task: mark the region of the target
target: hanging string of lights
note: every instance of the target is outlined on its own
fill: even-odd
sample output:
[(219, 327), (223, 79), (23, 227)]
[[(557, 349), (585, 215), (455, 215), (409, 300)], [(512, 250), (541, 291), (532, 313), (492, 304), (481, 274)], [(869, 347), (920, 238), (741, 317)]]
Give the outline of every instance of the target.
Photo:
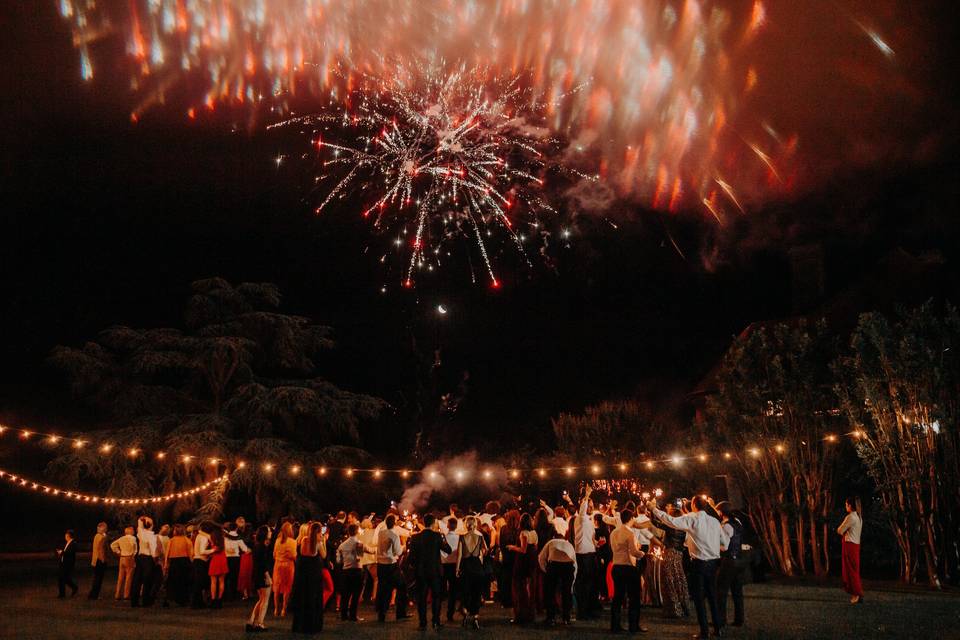
[[(718, 461), (728, 462), (740, 459), (758, 459), (765, 455), (781, 455), (787, 452), (788, 444), (782, 440), (761, 445), (757, 443), (740, 450), (729, 449), (711, 452), (700, 450), (696, 452), (644, 457), (634, 462), (594, 462), (576, 465), (542, 466), (523, 468), (495, 463), (478, 463), (476, 475), (485, 481), (505, 477), (511, 480), (534, 479), (545, 479), (559, 474), (563, 477), (585, 476), (594, 478), (613, 473), (623, 476), (637, 470), (652, 472), (662, 467), (679, 468), (689, 462), (704, 464)], [(236, 470), (258, 469), (266, 474), (285, 471), (275, 461), (246, 459), (214, 455), (203, 455), (165, 450), (149, 450), (136, 446), (122, 446), (106, 441), (96, 442), (86, 439), (0, 425), (0, 444), (9, 431), (8, 439), (16, 433), (16, 441), (44, 443), (53, 446), (69, 445), (75, 449), (92, 448), (103, 456), (123, 455), (133, 459), (146, 459), (164, 460), (169, 457), (183, 464), (205, 464), (218, 469), (229, 466)], [(314, 465), (292, 462), (285, 467), (286, 473), (296, 478), (309, 468), (322, 478), (336, 474), (345, 478), (356, 478), (360, 473), (376, 481), (389, 474), (405, 479), (415, 476), (430, 480), (445, 478), (460, 482), (468, 480), (471, 474), (464, 466), (452, 465), (449, 470), (440, 471), (437, 464), (426, 465), (423, 469)], [(861, 431), (855, 430), (844, 434), (827, 434), (821, 438), (827, 444), (837, 444), (844, 435), (858, 441), (866, 435)]]
[(120, 498), (66, 490), (44, 484), (16, 474), (0, 469), (0, 482), (6, 481), (13, 486), (53, 497), (57, 497), (75, 502), (93, 504), (124, 505), (140, 505), (164, 503), (190, 497), (207, 490), (229, 479), (229, 473), (224, 473), (216, 478), (197, 486), (163, 495), (155, 496), (128, 497)]

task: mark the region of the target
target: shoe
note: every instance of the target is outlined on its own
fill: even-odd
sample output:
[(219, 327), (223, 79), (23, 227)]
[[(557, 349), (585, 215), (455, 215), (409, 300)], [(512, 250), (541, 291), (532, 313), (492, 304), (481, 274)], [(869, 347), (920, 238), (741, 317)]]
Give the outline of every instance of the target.
[(435, 631), (439, 631), (443, 626), (440, 622), (434, 622), (432, 625), (432, 629)]
[(399, 621), (399, 620), (403, 620), (412, 618), (413, 616), (409, 614), (404, 614), (406, 615), (397, 615), (396, 619)]
[(249, 633), (254, 632), (255, 632), (256, 628), (255, 626), (249, 623), (248, 622), (245, 626), (245, 632)]
[(478, 618), (474, 616), (472, 623), (473, 628), (476, 630), (480, 630), (480, 623)]

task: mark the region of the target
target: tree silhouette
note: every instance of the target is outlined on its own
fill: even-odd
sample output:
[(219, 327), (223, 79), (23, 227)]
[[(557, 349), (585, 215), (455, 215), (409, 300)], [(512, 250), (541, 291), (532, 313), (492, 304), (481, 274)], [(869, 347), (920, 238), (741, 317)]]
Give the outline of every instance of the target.
[[(306, 512), (317, 509), (317, 499), (332, 481), (318, 478), (310, 468), (326, 464), (358, 465), (368, 457), (360, 447), (359, 424), (378, 417), (387, 405), (378, 398), (347, 391), (315, 375), (317, 359), (334, 346), (331, 329), (304, 317), (278, 313), (281, 297), (275, 284), (244, 283), (235, 287), (221, 278), (194, 281), (187, 307), (185, 328), (135, 329), (124, 326), (112, 326), (81, 347), (56, 346), (49, 360), (65, 373), (75, 396), (97, 410), (112, 426), (83, 436), (115, 444), (110, 453), (77, 448), (51, 462), (52, 470), (75, 486), (84, 481), (104, 482), (111, 496), (171, 492), (184, 485), (197, 484), (230, 469), (232, 485), (248, 494), (256, 504), (258, 515), (281, 511)], [(269, 460), (275, 469), (269, 473), (249, 465), (240, 470), (229, 465), (238, 459)], [(201, 514), (214, 515), (221, 509), (227, 493), (219, 492), (201, 506)], [(167, 452), (162, 459), (128, 455), (131, 450)], [(198, 507), (186, 500), (176, 503), (175, 509), (185, 513)], [(293, 464), (301, 465), (305, 472), (288, 473)], [(212, 465), (208, 462), (212, 457), (224, 462)]]

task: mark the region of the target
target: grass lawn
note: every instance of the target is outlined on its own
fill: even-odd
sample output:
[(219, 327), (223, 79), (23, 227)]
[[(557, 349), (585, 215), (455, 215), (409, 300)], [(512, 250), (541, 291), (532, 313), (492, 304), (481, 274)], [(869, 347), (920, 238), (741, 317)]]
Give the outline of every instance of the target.
[[(56, 598), (56, 574), (53, 560), (32, 558), (8, 558), (0, 561), (0, 638), (68, 638), (72, 640), (111, 638), (122, 640), (133, 638), (214, 639), (250, 637), (243, 633), (243, 623), (253, 603), (226, 604), (224, 610), (206, 611), (172, 608), (132, 609), (128, 603), (116, 603), (112, 598), (116, 569), (108, 570), (102, 600), (93, 603), (84, 598), (92, 577), (88, 566), (81, 566), (76, 578), (81, 590), (75, 598), (61, 601)], [(772, 583), (746, 585), (747, 626), (729, 629), (728, 637), (736, 639), (785, 638), (821, 639), (830, 638), (861, 639), (914, 638), (926, 640), (960, 639), (960, 595), (897, 588), (895, 584), (866, 584), (866, 603), (852, 607), (839, 587)], [(607, 636), (608, 618), (601, 622), (575, 623), (570, 627), (511, 627), (509, 612), (491, 604), (480, 612), (484, 627), (480, 632), (460, 630), (459, 626), (447, 626), (438, 634), (445, 638), (599, 638)], [(362, 640), (368, 638), (390, 640), (439, 636), (435, 631), (418, 632), (415, 619), (378, 625), (371, 607), (360, 610), (367, 622), (342, 624), (328, 613), (324, 635)], [(649, 638), (686, 638), (697, 629), (692, 622), (661, 619), (659, 609), (643, 609), (641, 622), (650, 628)], [(267, 624), (272, 630), (253, 637), (276, 638), (299, 637), (289, 633), (289, 619), (276, 620), (268, 613)]]

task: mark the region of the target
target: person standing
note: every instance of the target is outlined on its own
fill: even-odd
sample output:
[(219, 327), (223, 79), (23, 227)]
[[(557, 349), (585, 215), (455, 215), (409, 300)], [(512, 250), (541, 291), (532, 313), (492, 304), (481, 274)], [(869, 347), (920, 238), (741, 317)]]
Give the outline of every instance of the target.
[(460, 534), (456, 530), (458, 521), (456, 517), (451, 516), (447, 521), (446, 526), (447, 532), (443, 535), (450, 552), (441, 551), (441, 564), (443, 580), (443, 593), (447, 600), (446, 617), (447, 622), (452, 622), (459, 594), (457, 574), (457, 564), (459, 557)]
[(717, 575), (717, 595), (719, 616), (723, 625), (727, 624), (727, 596), (728, 592), (732, 595), (734, 606), (734, 617), (733, 626), (743, 626), (745, 619), (743, 588), (743, 578), (744, 568), (739, 560), (742, 550), (743, 523), (735, 514), (730, 503), (725, 501), (714, 506), (722, 518), (722, 527), (728, 539), (727, 543), (721, 554), (720, 564)]
[(94, 575), (90, 590), (88, 594), (88, 599), (95, 600), (99, 598), (105, 571), (106, 563), (108, 558), (109, 544), (107, 536), (107, 524), (104, 522), (99, 522), (93, 541), (91, 551), (91, 565), (94, 569)]
[[(463, 622), (464, 626), (471, 625), (475, 630), (480, 630), (479, 611), (486, 577), (483, 566), (483, 561), (488, 549), (485, 539), (477, 530), (477, 518), (469, 515), (465, 520), (466, 533), (462, 535), (459, 546), (457, 572), (463, 596), (463, 603), (466, 613)], [(529, 547), (530, 551), (536, 548), (535, 543)]]
[(209, 583), (209, 560), (214, 551), (210, 540), (211, 523), (205, 522), (200, 524), (196, 530), (193, 551), (193, 587), (191, 607), (197, 609), (206, 607), (204, 593)]
[(545, 574), (546, 623), (550, 625), (556, 624), (558, 596), (561, 603), (561, 620), (565, 625), (570, 623), (570, 619), (572, 603), (572, 593), (577, 571), (576, 553), (573, 545), (558, 531), (553, 538), (544, 545), (539, 554), (539, 565)]
[(237, 526), (235, 522), (231, 522), (226, 524), (226, 531), (224, 535), (224, 547), (228, 568), (228, 573), (226, 577), (225, 592), (226, 599), (233, 600), (237, 598), (240, 571), (241, 553), (249, 553), (249, 549), (241, 537), (237, 530)]
[(598, 595), (599, 586), (598, 579), (598, 562), (595, 538), (596, 529), (592, 514), (592, 503), (590, 499), (592, 489), (588, 483), (576, 515), (572, 518), (573, 542), (576, 553), (578, 571), (574, 587), (576, 595), (577, 617), (578, 621), (598, 618), (600, 606)]
[(533, 527), (533, 521), (530, 513), (525, 513), (520, 517), (518, 541), (518, 545), (509, 545), (508, 550), (515, 553), (514, 565), (514, 572), (512, 578), (514, 618), (513, 622), (517, 624), (531, 623), (535, 620), (535, 598), (534, 594), (535, 580), (538, 562), (537, 534)]
[(342, 570), (340, 612), (340, 619), (344, 621), (358, 621), (357, 614), (362, 587), (362, 575), (361, 562), (365, 549), (358, 536), (359, 525), (351, 522), (347, 527), (347, 537), (338, 547), (336, 551), (336, 559)]
[(378, 621), (384, 623), (391, 597), (396, 591), (396, 616), (398, 620), (406, 618), (407, 595), (405, 582), (398, 566), (398, 561), (402, 551), (402, 547), (399, 534), (395, 531), (396, 516), (391, 513), (385, 518), (384, 527), (379, 534), (377, 544), (377, 572), (378, 578), (377, 607)]
[(860, 543), (863, 524), (862, 519), (862, 506), (858, 497), (850, 497), (844, 502), (847, 514), (836, 532), (843, 537), (842, 548), (842, 577), (844, 590), (851, 595), (850, 604), (861, 604), (863, 600), (863, 593), (860, 575)]
[(659, 520), (674, 528), (687, 533), (687, 544), (691, 558), (691, 589), (700, 629), (700, 638), (707, 638), (709, 634), (704, 598), (706, 598), (716, 634), (723, 635), (723, 621), (719, 615), (716, 594), (716, 576), (720, 560), (720, 552), (729, 542), (718, 520), (704, 510), (709, 506), (705, 498), (699, 495), (690, 500), (691, 512), (678, 517), (671, 516), (657, 508), (656, 499), (648, 501), (648, 508)]
[(264, 620), (269, 606), (272, 581), (272, 571), (273, 559), (270, 547), (271, 529), (265, 525), (261, 525), (254, 534), (252, 557), (252, 582), (259, 598), (252, 611), (245, 630), (249, 632), (265, 631)]
[(361, 595), (361, 599), (367, 602), (374, 602), (376, 587), (376, 558), (377, 534), (372, 515), (363, 519), (360, 526), (361, 530), (358, 538), (364, 548), (364, 552), (361, 558), (361, 566), (363, 583)]
[(210, 608), (215, 609), (221, 609), (223, 600), (226, 577), (229, 572), (225, 548), (225, 538), (223, 530), (220, 526), (212, 525), (210, 533), (210, 544), (212, 551), (210, 558), (208, 569), (210, 588)]
[(293, 586), (290, 597), (290, 606), (293, 612), (292, 619), (292, 631), (302, 633), (314, 633), (322, 631), (324, 610), (323, 593), (323, 562), (327, 556), (326, 538), (321, 523), (316, 521), (309, 524), (306, 536), (301, 537), (300, 552), (297, 558)]
[(273, 556), (274, 562), (273, 584), (274, 598), (274, 617), (285, 617), (295, 576), (295, 563), (297, 556), (297, 544), (293, 534), (293, 526), (291, 522), (287, 521), (282, 524), (277, 540), (274, 544)]
[(124, 535), (111, 543), (111, 549), (119, 558), (119, 566), (115, 592), (115, 600), (130, 599), (132, 587), (132, 579), (135, 568), (137, 549), (137, 540), (134, 535), (134, 528), (129, 526), (124, 529)]
[(73, 571), (75, 566), (76, 554), (74, 531), (69, 528), (64, 535), (65, 544), (63, 548), (57, 550), (58, 560), (58, 598), (65, 599), (65, 586), (71, 587), (71, 597), (75, 596), (79, 588), (73, 580)]
[(177, 523), (173, 528), (173, 534), (167, 546), (167, 550), (164, 560), (164, 572), (167, 576), (167, 584), (166, 597), (172, 598), (175, 603), (184, 607), (188, 601), (188, 593), (193, 545), (185, 534), (185, 526)]
[(644, 555), (639, 546), (635, 532), (630, 527), (634, 515), (628, 508), (620, 513), (620, 523), (610, 535), (610, 543), (612, 554), (612, 572), (614, 593), (611, 605), (611, 632), (620, 634), (624, 631), (621, 620), (623, 603), (626, 598), (628, 605), (628, 628), (631, 633), (648, 630), (639, 624), (640, 606), (640, 585), (639, 574), (636, 563)]
[(151, 606), (153, 602), (153, 594), (151, 588), (157, 556), (159, 558), (159, 544), (156, 535), (153, 531), (153, 520), (146, 516), (140, 516), (137, 521), (137, 539), (138, 549), (135, 559), (135, 564), (132, 581), (131, 602), (131, 607)]
[(410, 562), (413, 566), (416, 577), (418, 618), (420, 629), (427, 629), (427, 599), (431, 598), (431, 623), (435, 630), (440, 628), (440, 613), (442, 605), (443, 580), (442, 575), (441, 553), (450, 554), (452, 550), (444, 537), (440, 532), (434, 514), (426, 514), (423, 519), (424, 530), (411, 537), (408, 548)]
[[(663, 612), (665, 617), (672, 618), (680, 618), (689, 616), (688, 603), (690, 599), (687, 580), (683, 567), (683, 555), (686, 533), (661, 522), (657, 520), (657, 525), (665, 531), (663, 540), (664, 554), (662, 567), (663, 597)], [(668, 504), (667, 511), (672, 517), (681, 515), (679, 508), (674, 504)]]

